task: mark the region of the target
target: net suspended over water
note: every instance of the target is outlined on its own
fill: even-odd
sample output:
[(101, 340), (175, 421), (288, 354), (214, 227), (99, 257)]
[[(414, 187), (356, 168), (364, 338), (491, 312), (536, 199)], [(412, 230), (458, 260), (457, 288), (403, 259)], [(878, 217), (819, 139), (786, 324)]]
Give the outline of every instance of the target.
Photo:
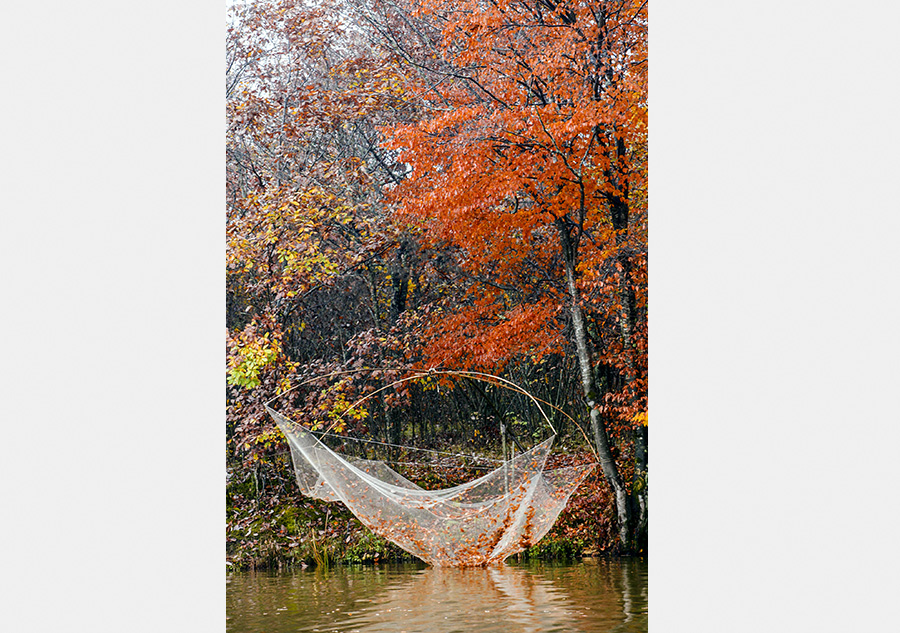
[(288, 440), (298, 484), (304, 494), (323, 500), (343, 502), (365, 526), (431, 565), (463, 567), (501, 563), (506, 558), (535, 544), (549, 531), (571, 495), (593, 468), (594, 464), (549, 470), (544, 468), (555, 435), (513, 458), (486, 475), (465, 484), (440, 490), (425, 490), (402, 476), (383, 462), (342, 456), (327, 447), (309, 431), (270, 408), (266, 408)]

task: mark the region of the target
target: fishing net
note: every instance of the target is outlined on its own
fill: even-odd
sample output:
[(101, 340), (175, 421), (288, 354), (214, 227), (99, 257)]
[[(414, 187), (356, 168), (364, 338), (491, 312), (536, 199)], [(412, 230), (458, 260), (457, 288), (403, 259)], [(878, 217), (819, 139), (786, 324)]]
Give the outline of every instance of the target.
[(304, 494), (318, 499), (343, 502), (365, 526), (431, 565), (460, 567), (492, 565), (535, 544), (550, 530), (569, 498), (595, 464), (545, 470), (545, 464), (555, 436), (520, 454), (486, 475), (459, 486), (438, 490), (426, 490), (405, 478), (381, 461), (344, 457), (333, 451), (305, 428), (268, 407), (268, 411), (288, 440), (298, 484)]

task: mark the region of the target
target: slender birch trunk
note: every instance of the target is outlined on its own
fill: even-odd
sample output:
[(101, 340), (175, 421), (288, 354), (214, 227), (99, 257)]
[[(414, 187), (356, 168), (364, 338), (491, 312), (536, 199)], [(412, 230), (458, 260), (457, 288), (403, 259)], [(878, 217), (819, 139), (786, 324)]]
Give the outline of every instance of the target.
[(580, 301), (580, 294), (576, 282), (577, 243), (569, 233), (569, 228), (559, 221), (557, 225), (560, 232), (573, 327), (575, 343), (583, 390), (589, 410), (592, 430), (602, 471), (613, 490), (616, 504), (619, 541), (624, 548), (628, 548), (631, 517), (628, 495), (623, 481), (610, 450), (608, 435), (598, 407), (598, 390), (593, 370), (592, 356)]

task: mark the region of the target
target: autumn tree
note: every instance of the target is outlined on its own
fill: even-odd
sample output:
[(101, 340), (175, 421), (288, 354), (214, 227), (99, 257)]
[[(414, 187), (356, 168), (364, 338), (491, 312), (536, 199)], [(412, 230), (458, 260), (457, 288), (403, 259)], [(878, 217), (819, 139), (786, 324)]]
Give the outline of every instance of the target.
[[(471, 2), (353, 0), (341, 3), (262, 0), (233, 6), (227, 45), (227, 301), (229, 446), (247, 460), (265, 460), (279, 441), (261, 403), (305, 376), (362, 367), (476, 368), (509, 375), (566, 411), (582, 406), (616, 503), (620, 540), (629, 547), (638, 546), (646, 531), (646, 8), (639, 3)], [(389, 441), (472, 442), (499, 432), (498, 412), (518, 405), (493, 391), (460, 381), (440, 392), (415, 384), (375, 400), (355, 430)], [(353, 397), (397, 376), (385, 371), (360, 380), (342, 379), (314, 393), (310, 402), (287, 402), (300, 414), (335, 413)]]
[(346, 361), (348, 342), (359, 333), (397, 319), (407, 298), (403, 289), (410, 249), (384, 209), (381, 190), (386, 183), (400, 182), (382, 148), (377, 127), (391, 121), (408, 108), (396, 67), (372, 48), (341, 12), (337, 2), (262, 1), (231, 6), (226, 44), (226, 106), (227, 110), (226, 175), (227, 298), (229, 414), (233, 429), (248, 440), (235, 446), (250, 446), (273, 429), (261, 406), (264, 399), (289, 386), (291, 375), (310, 362)]
[[(647, 111), (646, 4), (629, 0), (573, 2), (553, 0), (498, 0), (494, 2), (426, 0), (399, 16), (373, 1), (365, 6), (387, 42), (416, 71), (416, 89), (426, 117), (394, 131), (392, 142), (412, 171), (392, 193), (400, 217), (423, 231), (424, 244), (448, 260), (462, 286), (455, 296), (435, 308), (430, 325), (434, 334), (426, 350), (427, 364), (496, 367), (523, 355), (534, 361), (571, 345), (577, 358), (582, 390), (602, 470), (615, 495), (621, 544), (626, 548), (640, 547), (646, 536), (646, 133)], [(632, 447), (630, 490), (615, 459), (611, 432)]]

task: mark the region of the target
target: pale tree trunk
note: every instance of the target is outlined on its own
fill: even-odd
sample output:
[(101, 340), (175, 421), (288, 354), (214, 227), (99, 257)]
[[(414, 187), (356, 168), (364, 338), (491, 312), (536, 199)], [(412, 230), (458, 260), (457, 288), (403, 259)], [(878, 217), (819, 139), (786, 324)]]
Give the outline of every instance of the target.
[(629, 547), (629, 531), (631, 523), (631, 513), (627, 491), (610, 450), (608, 435), (598, 407), (598, 390), (593, 370), (592, 356), (580, 301), (580, 294), (576, 282), (577, 241), (569, 234), (569, 228), (561, 221), (556, 224), (560, 233), (573, 326), (575, 343), (583, 390), (590, 414), (591, 426), (602, 472), (613, 490), (616, 504), (619, 541), (624, 549)]

